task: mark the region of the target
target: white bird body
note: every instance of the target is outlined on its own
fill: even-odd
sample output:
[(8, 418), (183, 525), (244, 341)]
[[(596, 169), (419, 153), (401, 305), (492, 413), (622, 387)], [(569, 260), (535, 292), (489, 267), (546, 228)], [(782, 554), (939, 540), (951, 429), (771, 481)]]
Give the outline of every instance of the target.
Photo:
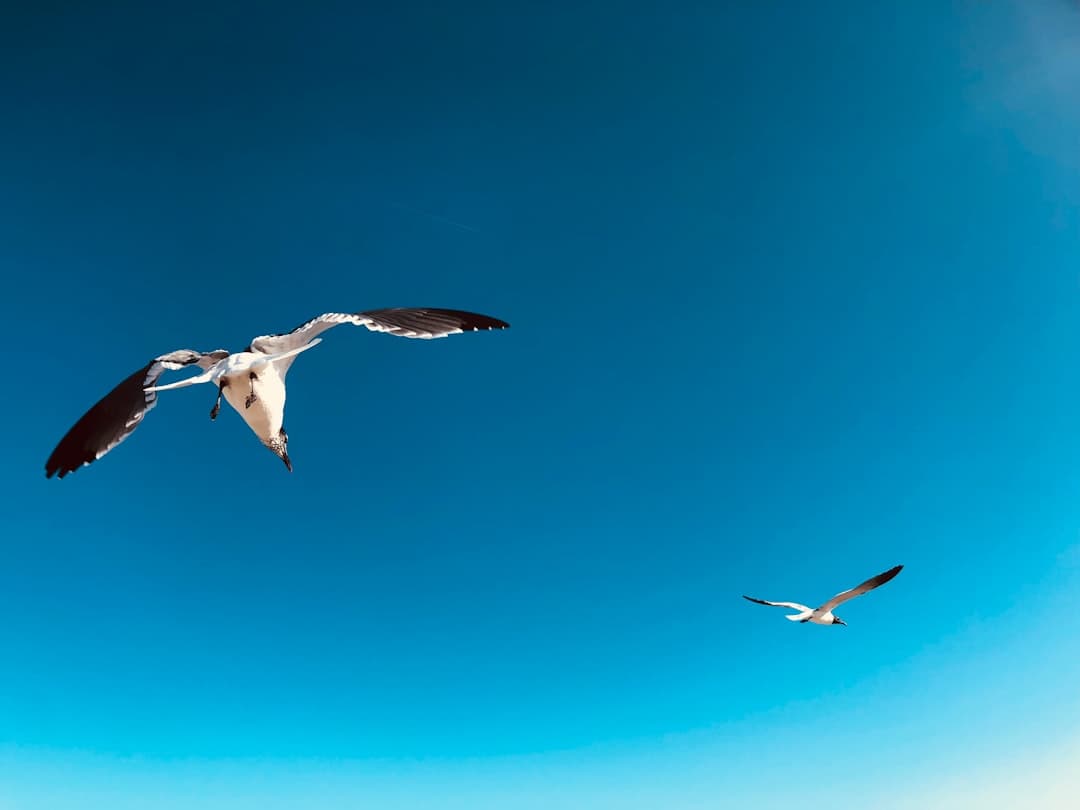
[[(157, 392), (211, 382), (218, 388), (218, 397), (210, 414), (212, 420), (217, 417), (223, 397), (239, 414), (263, 444), (292, 469), (287, 450), (288, 438), (283, 426), (286, 395), (285, 377), (296, 355), (321, 343), (320, 333), (345, 322), (401, 337), (429, 339), (472, 331), (508, 328), (509, 324), (495, 318), (457, 310), (429, 308), (395, 308), (353, 313), (326, 313), (308, 321), (288, 333), (256, 337), (245, 350), (233, 353), (222, 350), (207, 353), (179, 350), (158, 357), (120, 383), (81, 418), (62, 439), (46, 462), (46, 476), (63, 476), (102, 457), (131, 434), (156, 403)], [(203, 373), (166, 385), (156, 385), (162, 372), (196, 365)]]
[(264, 444), (270, 445), (283, 429), (284, 409), (286, 394), (284, 378), (294, 356), (317, 345), (323, 339), (315, 338), (302, 346), (283, 352), (269, 354), (248, 350), (230, 354), (203, 373), (168, 385), (147, 387), (147, 391), (155, 392), (204, 383), (216, 384), (225, 399)]
[(780, 606), (799, 611), (798, 613), (791, 615), (786, 615), (785, 618), (789, 620), (802, 622), (810, 619), (813, 613), (813, 609), (809, 607), (795, 603), (769, 603), (775, 606)]
[[(225, 399), (240, 415), (255, 434), (266, 445), (283, 430), (284, 410), (286, 395), (285, 383), (274, 363), (265, 363), (256, 373), (256, 379), (249, 379), (250, 370), (222, 376), (222, 392)], [(255, 395), (255, 399), (245, 408), (250, 393)]]
[(846, 623), (832, 612), (836, 607), (889, 581), (899, 573), (903, 566), (899, 565), (869, 579), (854, 588), (839, 593), (817, 608), (811, 608), (800, 603), (767, 601), (746, 596), (743, 597), (749, 601), (762, 605), (783, 607), (798, 611), (798, 613), (784, 616), (789, 621), (822, 625), (846, 624)]
[(821, 625), (830, 625), (836, 623), (836, 618), (831, 610), (827, 610), (823, 612), (821, 608), (816, 609), (801, 605), (793, 605), (794, 609), (801, 610), (798, 614), (784, 616), (791, 621), (806, 622)]

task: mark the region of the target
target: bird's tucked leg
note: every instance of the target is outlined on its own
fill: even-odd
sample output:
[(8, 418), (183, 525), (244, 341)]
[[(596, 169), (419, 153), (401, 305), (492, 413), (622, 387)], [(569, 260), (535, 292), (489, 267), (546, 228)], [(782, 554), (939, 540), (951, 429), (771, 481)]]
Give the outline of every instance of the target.
[(254, 390), (254, 381), (258, 379), (256, 373), (253, 371), (249, 373), (249, 379), (251, 387), (250, 393), (245, 400), (245, 408), (249, 408), (257, 400), (257, 396)]
[(224, 389), (228, 383), (227, 379), (222, 379), (219, 386), (215, 403), (210, 412), (210, 418), (212, 421), (216, 419), (219, 414), (221, 407), (221, 402)]

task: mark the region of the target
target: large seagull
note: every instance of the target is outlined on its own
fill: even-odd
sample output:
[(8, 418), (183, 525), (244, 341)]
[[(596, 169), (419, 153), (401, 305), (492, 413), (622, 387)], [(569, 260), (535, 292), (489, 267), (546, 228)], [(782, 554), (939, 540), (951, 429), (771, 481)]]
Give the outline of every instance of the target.
[[(432, 339), (465, 332), (508, 328), (509, 324), (493, 317), (456, 310), (433, 308), (392, 308), (353, 313), (328, 313), (317, 316), (288, 333), (256, 337), (245, 350), (234, 353), (223, 350), (204, 352), (181, 349), (157, 357), (125, 379), (81, 417), (60, 441), (45, 464), (46, 477), (63, 476), (104, 456), (132, 433), (156, 403), (158, 391), (211, 382), (217, 387), (217, 398), (209, 414), (212, 421), (219, 414), (222, 396), (240, 415), (263, 444), (293, 470), (288, 453), (288, 436), (283, 426), (286, 375), (296, 356), (322, 342), (318, 335), (335, 326), (347, 323), (406, 338)], [(187, 367), (202, 369), (202, 373), (167, 385), (156, 385), (162, 373)]]
[(804, 623), (808, 622), (821, 625), (847, 624), (832, 612), (835, 608), (851, 599), (866, 593), (893, 579), (902, 569), (904, 565), (898, 565), (867, 580), (854, 588), (839, 593), (817, 608), (812, 608), (798, 603), (788, 602), (772, 602), (743, 595), (745, 599), (758, 604), (783, 607), (797, 611), (799, 613), (785, 616), (788, 620)]

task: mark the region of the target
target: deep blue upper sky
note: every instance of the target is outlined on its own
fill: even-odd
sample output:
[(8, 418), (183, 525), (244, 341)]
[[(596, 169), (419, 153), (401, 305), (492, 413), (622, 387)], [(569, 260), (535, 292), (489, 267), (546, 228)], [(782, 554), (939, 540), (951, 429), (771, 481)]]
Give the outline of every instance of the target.
[[(256, 5), (30, 4), (0, 21), (0, 316), (9, 324), (0, 559), (0, 808), (137, 807), (170, 783), (153, 807), (306, 807), (314, 779), (330, 805), (508, 807), (619, 807), (739, 806), (921, 786), (1076, 734), (1080, 549), (1080, 180), (1076, 12), (1047, 2), (682, 4), (547, 3)], [(242, 348), (254, 335), (287, 330), (318, 312), (408, 305), (466, 308), (508, 319), (512, 330), (426, 343), (339, 327), (292, 368), (286, 420), (295, 472), (290, 476), (229, 409), (211, 424), (208, 386), (166, 392), (139, 432), (106, 458), (60, 482), (44, 480), (43, 461), (69, 425), (114, 384), (155, 355), (178, 348)], [(842, 610), (849, 628), (797, 626), (739, 596), (815, 602), (899, 562), (907, 567), (895, 582)]]

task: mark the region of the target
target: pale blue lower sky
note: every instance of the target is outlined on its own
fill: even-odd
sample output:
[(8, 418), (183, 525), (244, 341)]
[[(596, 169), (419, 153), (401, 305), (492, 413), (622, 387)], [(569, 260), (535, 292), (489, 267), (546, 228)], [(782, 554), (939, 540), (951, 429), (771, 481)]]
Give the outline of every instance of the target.
[[(91, 807), (128, 808), (296, 808), (316, 806), (369, 806), (407, 810), (443, 808), (548, 808), (744, 807), (751, 803), (766, 809), (830, 803), (843, 795), (859, 795), (861, 801), (881, 807), (966, 807), (965, 798), (979, 797), (980, 806), (1008, 808), (1037, 796), (1043, 808), (1073, 807), (1080, 750), (1080, 698), (1072, 686), (1080, 676), (1080, 642), (1060, 643), (1061, 628), (1076, 630), (1080, 606), (1080, 546), (1067, 550), (1045, 581), (1018, 589), (1018, 605), (1000, 615), (975, 617), (956, 632), (941, 637), (929, 626), (926, 635), (937, 639), (905, 662), (863, 675), (859, 682), (827, 689), (846, 680), (841, 673), (801, 669), (796, 662), (783, 677), (816, 680), (823, 688), (819, 699), (777, 703), (775, 709), (688, 733), (516, 757), (397, 760), (144, 758), (7, 746), (0, 753), (0, 807), (22, 810), (62, 810)], [(755, 668), (755, 660), (733, 660), (732, 666)]]

